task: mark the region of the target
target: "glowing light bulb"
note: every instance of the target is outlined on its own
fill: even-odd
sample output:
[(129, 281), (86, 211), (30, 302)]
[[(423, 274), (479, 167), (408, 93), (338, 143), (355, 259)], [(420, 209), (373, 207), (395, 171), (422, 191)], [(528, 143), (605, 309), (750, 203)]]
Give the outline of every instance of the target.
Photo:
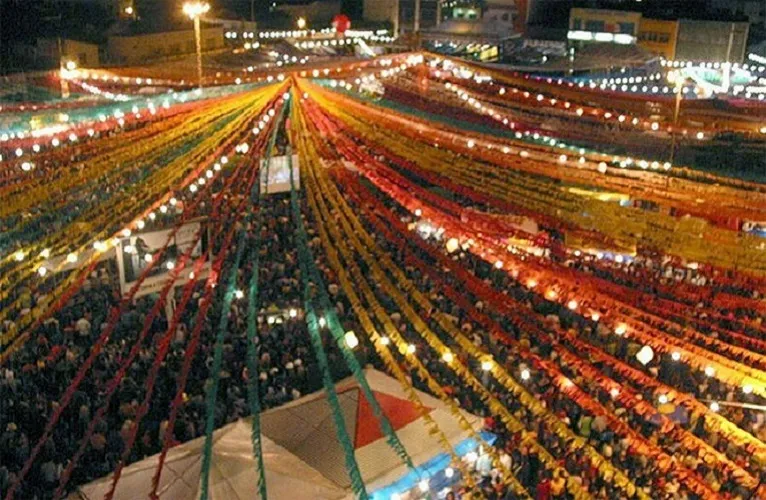
[(78, 259), (78, 257), (76, 253), (69, 253), (66, 258), (67, 262), (70, 263), (76, 263)]
[(349, 331), (345, 333), (344, 340), (348, 348), (352, 349), (356, 348), (359, 344), (359, 340), (358, 339), (353, 331)]
[(416, 346), (413, 344), (408, 344), (407, 348), (406, 350), (408, 354), (414, 354), (416, 350)]
[(454, 360), (454, 356), (451, 352), (447, 351), (443, 353), (442, 358), (443, 361), (449, 364), (450, 363)]
[(678, 361), (681, 359), (681, 355), (680, 352), (674, 351), (673, 353), (672, 351), (671, 357), (673, 361)]
[(624, 335), (627, 331), (627, 327), (624, 323), (620, 323), (615, 329), (615, 334), (619, 335), (620, 336)]
[(243, 290), (237, 289), (234, 294), (236, 299), (242, 299), (244, 296), (244, 292), (242, 291)]

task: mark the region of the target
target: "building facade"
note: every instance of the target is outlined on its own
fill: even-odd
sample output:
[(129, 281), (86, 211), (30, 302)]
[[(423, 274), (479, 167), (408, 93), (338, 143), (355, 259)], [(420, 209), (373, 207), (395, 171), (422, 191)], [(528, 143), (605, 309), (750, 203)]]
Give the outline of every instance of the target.
[(653, 53), (661, 56), (667, 59), (675, 59), (677, 39), (679, 26), (679, 21), (675, 20), (660, 20), (656, 19), (642, 18), (639, 27), (637, 42), (639, 46)]
[(100, 66), (99, 48), (98, 44), (70, 39), (45, 38), (37, 40), (36, 50), (38, 58), (44, 60), (49, 66), (54, 67), (62, 66), (69, 62), (74, 63), (77, 67), (86, 68), (95, 68)]
[[(437, 27), (440, 23), (440, 17), (441, 13), (440, 4), (440, 0), (420, 0), (420, 30), (425, 30)], [(415, 14), (415, 7), (417, 0), (399, 0), (398, 15), (399, 13), (398, 22), (399, 32), (410, 32), (414, 31)]]
[(679, 21), (678, 38), (674, 59), (694, 61), (742, 62), (746, 55), (746, 48), (749, 31), (749, 23), (741, 22), (699, 21), (683, 19)]
[[(167, 32), (130, 35), (110, 36), (107, 45), (107, 53), (111, 63), (122, 65), (140, 64), (148, 61), (165, 59), (194, 53), (196, 49), (194, 31), (190, 29)], [(212, 51), (224, 48), (224, 29), (218, 26), (213, 27), (203, 27), (201, 31), (201, 45), (203, 51)]]
[(399, 33), (399, 0), (364, 0), (363, 5), (363, 17), (366, 21), (379, 22), (386, 22), (391, 24), (394, 33)]
[(745, 56), (749, 27), (749, 22), (701, 21), (688, 19), (668, 20), (645, 18), (638, 12), (612, 10), (575, 8), (570, 10), (569, 28), (567, 37), (571, 43), (576, 44), (597, 42), (630, 45), (635, 44), (650, 52), (670, 60), (725, 62), (742, 62)]
[(609, 42), (627, 45), (636, 42), (642, 15), (636, 12), (599, 9), (573, 8), (570, 12), (568, 39), (573, 41), (590, 42)]

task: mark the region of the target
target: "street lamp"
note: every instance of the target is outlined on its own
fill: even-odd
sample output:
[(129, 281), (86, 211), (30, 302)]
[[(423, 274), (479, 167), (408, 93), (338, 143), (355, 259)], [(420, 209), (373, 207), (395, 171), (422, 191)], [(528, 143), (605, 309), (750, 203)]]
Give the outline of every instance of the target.
[(196, 1), (192, 2), (187, 2), (183, 4), (183, 11), (194, 23), (195, 40), (196, 44), (197, 68), (198, 80), (200, 90), (202, 87), (202, 64), (201, 41), (200, 17), (210, 10), (210, 5), (206, 2), (201, 2)]
[(297, 20), (297, 27), (300, 31), (301, 30), (305, 29), (307, 23), (305, 18), (303, 17), (299, 17)]
[(669, 162), (672, 165), (675, 158), (677, 138), (676, 137), (683, 95), (683, 89), (687, 79), (680, 71), (672, 71), (668, 73), (668, 79), (670, 83), (675, 84), (675, 104), (673, 122), (673, 129), (671, 135), (671, 149)]

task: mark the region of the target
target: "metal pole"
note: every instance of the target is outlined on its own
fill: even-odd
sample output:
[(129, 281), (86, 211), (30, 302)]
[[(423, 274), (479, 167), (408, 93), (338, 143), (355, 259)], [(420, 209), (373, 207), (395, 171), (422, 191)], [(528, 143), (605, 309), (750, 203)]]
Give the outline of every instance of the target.
[(725, 93), (729, 91), (731, 75), (731, 54), (733, 46), (733, 42), (735, 30), (735, 23), (731, 21), (730, 26), (730, 31), (727, 50), (726, 59), (724, 66), (724, 70), (722, 80), (722, 86)]
[(672, 166), (674, 160), (676, 147), (676, 137), (681, 106), (683, 85), (684, 81), (678, 87), (676, 94), (675, 107), (673, 125), (673, 129), (671, 134), (672, 140), (671, 146), (670, 157), (669, 161)]
[(64, 76), (65, 66), (63, 55), (62, 41), (60, 35), (57, 39), (58, 50), (59, 66), (59, 73), (60, 87), (61, 95), (62, 99), (67, 99), (70, 95), (68, 86), (68, 82)]
[(415, 0), (415, 6), (413, 26), (413, 33), (419, 33), (420, 29), (421, 11), (421, 0)]
[(197, 67), (198, 81), (199, 89), (202, 90), (202, 62), (201, 39), (201, 35), (200, 20), (199, 16), (194, 16), (194, 27), (196, 47)]
[(3, 49), (2, 42), (2, 31), (3, 9), (3, 0), (0, 0), (0, 75), (5, 74), (5, 69)]
[(254, 9), (255, 5), (255, 0), (251, 0), (250, 5), (250, 18), (251, 22), (255, 23), (255, 13)]

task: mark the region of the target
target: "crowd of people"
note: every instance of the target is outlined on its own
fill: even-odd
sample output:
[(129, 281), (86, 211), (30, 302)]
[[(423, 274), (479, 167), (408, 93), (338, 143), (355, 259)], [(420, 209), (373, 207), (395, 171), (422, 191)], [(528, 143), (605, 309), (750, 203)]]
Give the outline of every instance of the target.
[[(759, 396), (742, 393), (739, 387), (725, 384), (699, 370), (659, 357), (647, 365), (640, 363), (635, 356), (641, 347), (635, 340), (621, 338), (601, 325), (570, 310), (564, 305), (545, 299), (490, 264), (469, 253), (459, 253), (458, 261), (480, 279), (494, 284), (497, 290), (518, 303), (545, 322), (549, 336), (541, 337), (519, 330), (506, 318), (490, 313), (519, 346), (553, 362), (577, 385), (630, 427), (639, 431), (649, 442), (657, 444), (670, 451), (677, 464), (695, 472), (718, 493), (741, 499), (753, 498), (754, 489), (740, 486), (733, 475), (728, 475), (663, 434), (658, 424), (620, 404), (613, 396), (563, 361), (552, 347), (559, 344), (567, 348), (566, 341), (556, 331), (563, 329), (601, 349), (623, 363), (702, 401), (738, 401), (757, 405), (762, 402)], [(628, 471), (635, 484), (654, 497), (674, 498), (686, 494), (676, 478), (658, 468), (658, 464), (633, 450), (627, 439), (608, 427), (603, 417), (591, 415), (560, 391), (545, 373), (533, 371), (525, 385), (579, 435), (587, 438), (592, 445), (621, 470)], [(447, 298), (434, 281), (411, 266), (401, 263), (413, 283), (433, 298), (438, 310), (450, 312), (456, 323), (472, 336), (474, 342), (485, 347), (513, 373), (518, 377), (530, 364), (517, 348), (502, 343), (472, 322), (468, 315)], [(579, 479), (593, 493), (601, 497), (619, 497), (619, 493), (599, 480), (585, 460), (575, 452), (567, 452), (568, 446), (522, 408), (520, 404), (500, 391), (496, 394), (518, 415), (526, 419), (527, 428), (536, 432), (538, 440), (564, 463), (567, 471), (579, 473)], [(697, 414), (690, 415), (682, 407), (680, 425), (725, 455), (761, 482), (765, 477), (763, 467), (743, 449), (724, 439), (705, 424), (705, 417)], [(724, 417), (761, 441), (766, 437), (766, 424), (763, 413), (758, 407), (722, 406), (717, 411)], [(478, 412), (486, 411), (480, 402), (470, 398), (470, 391), (452, 374), (453, 382), (450, 386), (466, 409)], [(436, 353), (426, 361), (429, 369), (448, 378), (451, 373)], [(522, 476), (525, 485), (531, 492), (535, 490), (544, 476), (534, 475)], [(398, 255), (397, 248), (379, 234), (376, 242), (391, 255)], [(656, 395), (651, 387), (634, 387), (646, 401), (656, 401)], [(443, 242), (432, 236), (435, 251), (448, 255)], [(412, 217), (401, 209), (397, 214), (406, 223), (412, 222)], [(597, 364), (606, 376), (612, 372), (607, 365)], [(520, 454), (524, 448), (512, 447), (513, 453)], [(473, 367), (477, 376), (481, 376), (480, 366)], [(482, 308), (481, 300), (476, 298), (476, 308)], [(673, 273), (670, 265), (662, 274)], [(458, 285), (448, 280), (442, 286)], [(389, 202), (390, 209), (400, 208)], [(417, 254), (417, 247), (410, 250)]]
[[(121, 305), (116, 265), (108, 260), (98, 265), (65, 306), (35, 330), (33, 337), (0, 368), (0, 495), (5, 495), (20, 473), (93, 345), (108, 327), (111, 310), (125, 307), (112, 333), (72, 395), (71, 401), (16, 492), (16, 498), (50, 499), (100, 407), (107, 407), (103, 417), (96, 421), (84, 454), (67, 485), (69, 489), (110, 474), (120, 463), (138, 418), (142, 418), (128, 459), (130, 463), (161, 451), (169, 432), (171, 446), (204, 435), (207, 413), (213, 411), (216, 428), (249, 415), (247, 388), (251, 377), (257, 377), (262, 408), (270, 409), (322, 389), (322, 377), (304, 317), (303, 300), (307, 278), (300, 272), (297, 235), (288, 193), (263, 195), (260, 205), (260, 228), (235, 210), (210, 223), (212, 256), (221, 253), (226, 229), (245, 231), (246, 258), (236, 272), (236, 289), (247, 291), (256, 252), (259, 256), (257, 373), (248, 372), (247, 293), (237, 296), (229, 311), (224, 311), (224, 286), (216, 287), (209, 314), (198, 320), (197, 313), (206, 293), (204, 279), (195, 283), (192, 298), (173, 330), (171, 344), (157, 374), (147, 413), (141, 416), (147, 378), (172, 320), (152, 313), (160, 297), (154, 293)], [(566, 426), (651, 498), (699, 498), (675, 474), (679, 469), (703, 480), (714, 491), (731, 499), (755, 499), (756, 489), (744, 487), (731, 471), (711, 465), (664, 434), (655, 421), (616, 398), (577, 365), (567, 362), (561, 353), (578, 350), (568, 334), (606, 353), (611, 359), (701, 401), (740, 402), (763, 405), (761, 398), (659, 355), (647, 364), (635, 359), (641, 344), (614, 335), (599, 323), (540, 295), (470, 252), (448, 253), (437, 236), (428, 237), (429, 251), (412, 244), (403, 249), (377, 230), (362, 205), (356, 207), (363, 225), (418, 290), (428, 297), (435, 309), (417, 311), (430, 328), (453, 347), (467, 367), (556, 460), (555, 468), (544, 464), (538, 450), (519, 433), (510, 432), (486, 402), (420, 336), (379, 282), (372, 289), (402, 337), (416, 346), (419, 360), (464, 410), (484, 417), (485, 428), (496, 435), (500, 464), (484, 453), (467, 462), (475, 481), (457, 479), (439, 494), (446, 498), (515, 499), (500, 471), (510, 469), (529, 494), (540, 500), (569, 498), (569, 480), (598, 498), (628, 498), (623, 489), (603, 475), (587, 454), (533, 413), (452, 341), (435, 317), (443, 312), (473, 344), (485, 350)], [(437, 279), (412, 262), (434, 265), (437, 254), (447, 257), (527, 313), (541, 334), (526, 330), (487, 304), (485, 298), (465, 292), (469, 307), (454, 302), (445, 289), (459, 285), (446, 268)], [(640, 259), (626, 266), (580, 261), (568, 262), (572, 268), (638, 290), (638, 283), (657, 281), (664, 285), (681, 281), (697, 287), (712, 286), (702, 273), (677, 273), (669, 263), (657, 268)], [(737, 444), (726, 439), (699, 414), (680, 407), (673, 423), (727, 457), (736, 467), (762, 482), (766, 477), (766, 469)], [(337, 314), (346, 331), (363, 332), (355, 312), (323, 250), (316, 220), (302, 194), (300, 204), (313, 255)], [(636, 437), (614, 429), (604, 415), (593, 413), (555, 383), (553, 373), (540, 365), (567, 376), (590, 400), (638, 433), (640, 439), (673, 458), (669, 469), (632, 444)], [(249, 194), (239, 179), (228, 192), (226, 180), (244, 174), (233, 167), (213, 183), (211, 199), (195, 205), (189, 193), (179, 195), (179, 205), (196, 206), (196, 216), (213, 216), (215, 200), (233, 208)], [(719, 414), (762, 442), (766, 442), (765, 413), (745, 407), (721, 405)], [(175, 425), (169, 429), (169, 415), (196, 321), (202, 321), (199, 346), (194, 354)], [(723, 329), (736, 325), (738, 333), (757, 334), (762, 317), (752, 310), (739, 310), (715, 323)], [(321, 336), (334, 380), (350, 375), (339, 346), (325, 328)], [(654, 404), (655, 390), (620, 378), (607, 363), (591, 359), (589, 363)], [(146, 324), (149, 329), (136, 358), (127, 366), (113, 398), (106, 398), (108, 388)], [(230, 315), (223, 337), (223, 371), (212, 374), (220, 314)], [(371, 345), (360, 335), (362, 342), (354, 351), (361, 364), (386, 369)], [(405, 225), (416, 219), (383, 194), (369, 189)], [(151, 230), (179, 223), (181, 211), (170, 211), (154, 220)], [(716, 290), (757, 299), (756, 291), (724, 283)], [(219, 378), (218, 399), (212, 409), (205, 402), (212, 378)], [(407, 370), (413, 387), (428, 393), (432, 391), (416, 370)], [(42, 300), (50, 288), (28, 291), (26, 310)], [(287, 153), (287, 135), (281, 130), (273, 155)], [(229, 247), (221, 276), (233, 265), (234, 251)], [(490, 332), (474, 319), (481, 316), (499, 327)], [(176, 303), (182, 302), (183, 289), (174, 289)]]

